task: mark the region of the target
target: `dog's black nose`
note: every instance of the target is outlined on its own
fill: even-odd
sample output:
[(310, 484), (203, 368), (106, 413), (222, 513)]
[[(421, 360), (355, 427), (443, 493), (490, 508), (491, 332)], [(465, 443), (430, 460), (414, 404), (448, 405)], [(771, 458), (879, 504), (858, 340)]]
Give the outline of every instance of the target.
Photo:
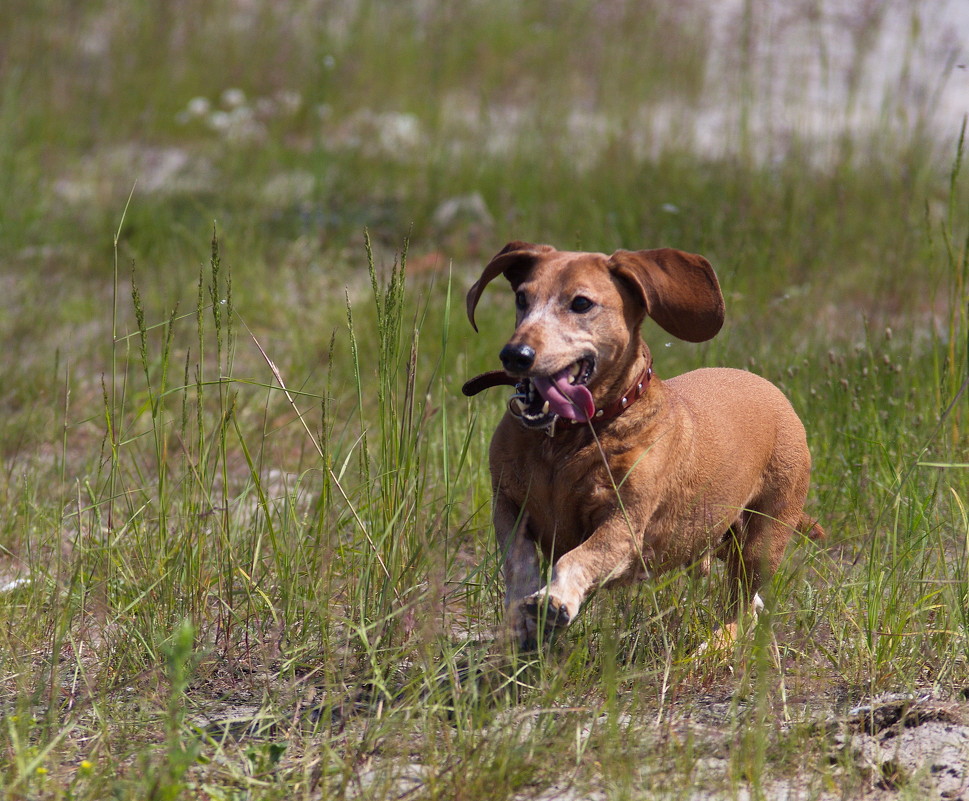
[(534, 348), (527, 345), (515, 345), (507, 344), (501, 351), (499, 356), (506, 370), (510, 372), (523, 372), (529, 369), (533, 365), (536, 354)]

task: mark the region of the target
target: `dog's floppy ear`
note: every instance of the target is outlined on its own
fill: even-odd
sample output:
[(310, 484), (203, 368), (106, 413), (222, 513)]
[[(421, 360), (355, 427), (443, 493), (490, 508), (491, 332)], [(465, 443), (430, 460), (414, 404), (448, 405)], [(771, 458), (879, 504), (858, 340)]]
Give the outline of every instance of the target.
[(500, 274), (504, 274), (515, 288), (521, 279), (520, 275), (529, 268), (540, 255), (555, 249), (548, 245), (539, 245), (518, 241), (514, 241), (507, 244), (486, 266), (480, 278), (472, 286), (467, 295), (467, 314), (474, 330), (478, 330), (473, 316), (484, 287)]
[(668, 248), (650, 250), (634, 251), (618, 250), (609, 258), (609, 267), (613, 274), (625, 280), (641, 298), (646, 313), (665, 330), (677, 338), (692, 342), (701, 342), (712, 338), (721, 328), (724, 318), (724, 301), (715, 272), (705, 257)]

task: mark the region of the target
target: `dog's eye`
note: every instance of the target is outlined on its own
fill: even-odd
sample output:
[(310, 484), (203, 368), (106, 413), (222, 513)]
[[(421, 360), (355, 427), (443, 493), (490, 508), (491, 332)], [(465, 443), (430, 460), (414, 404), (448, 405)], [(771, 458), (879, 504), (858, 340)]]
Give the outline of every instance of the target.
[(582, 296), (577, 296), (572, 301), (570, 305), (570, 310), (574, 312), (581, 313), (587, 312), (594, 304), (589, 298)]
[(516, 309), (523, 310), (527, 308), (527, 299), (523, 291), (517, 291), (515, 297)]

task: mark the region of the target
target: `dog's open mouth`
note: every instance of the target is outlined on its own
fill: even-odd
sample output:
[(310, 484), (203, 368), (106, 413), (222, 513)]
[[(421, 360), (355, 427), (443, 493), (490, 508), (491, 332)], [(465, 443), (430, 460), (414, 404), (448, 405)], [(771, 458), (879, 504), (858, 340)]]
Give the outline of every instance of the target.
[(571, 420), (585, 421), (591, 419), (595, 412), (595, 405), (587, 384), (594, 371), (594, 361), (583, 357), (562, 370), (550, 376), (531, 376), (520, 381), (517, 386), (517, 393), (509, 400), (509, 409), (528, 427), (543, 428), (549, 426), (557, 416)]

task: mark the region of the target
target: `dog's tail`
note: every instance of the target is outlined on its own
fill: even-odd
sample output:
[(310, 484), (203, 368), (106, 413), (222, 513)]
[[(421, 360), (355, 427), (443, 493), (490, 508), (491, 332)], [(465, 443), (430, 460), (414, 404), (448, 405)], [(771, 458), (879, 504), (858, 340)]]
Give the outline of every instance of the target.
[(806, 516), (802, 516), (797, 528), (802, 535), (814, 541), (818, 542), (822, 541), (826, 538), (826, 534), (824, 530), (817, 521)]

